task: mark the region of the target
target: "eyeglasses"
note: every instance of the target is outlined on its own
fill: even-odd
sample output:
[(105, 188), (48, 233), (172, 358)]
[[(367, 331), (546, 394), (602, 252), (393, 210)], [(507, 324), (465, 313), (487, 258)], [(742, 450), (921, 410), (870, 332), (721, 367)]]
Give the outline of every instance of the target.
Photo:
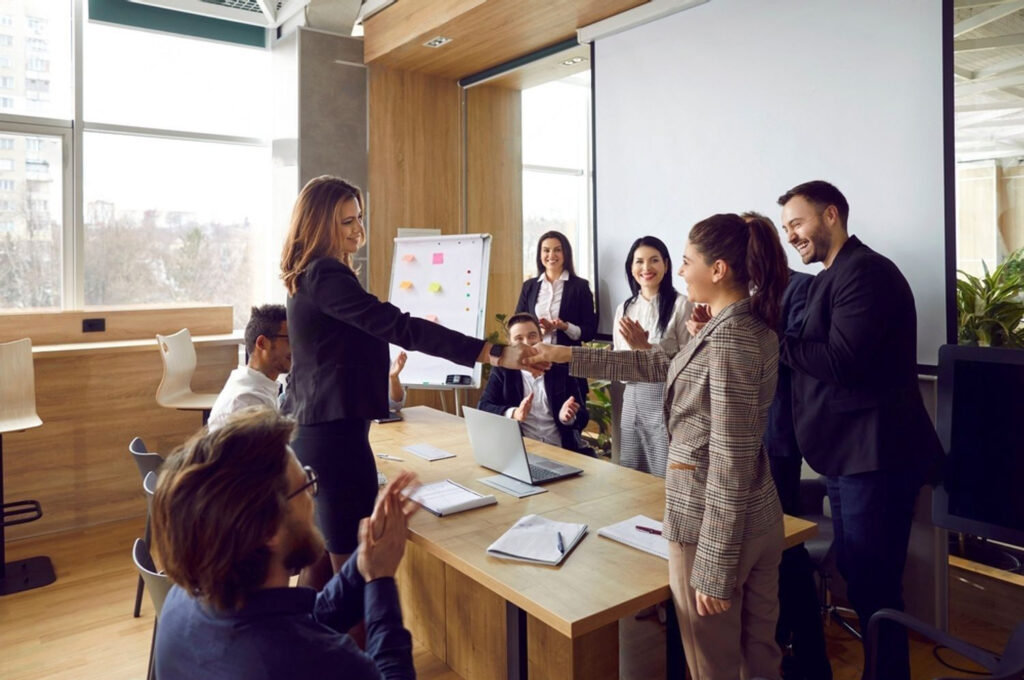
[(316, 497), (319, 489), (318, 484), (318, 477), (314, 469), (310, 466), (303, 466), (303, 470), (306, 476), (307, 482), (293, 492), (286, 496), (286, 500), (290, 500), (304, 491), (308, 489), (311, 496)]

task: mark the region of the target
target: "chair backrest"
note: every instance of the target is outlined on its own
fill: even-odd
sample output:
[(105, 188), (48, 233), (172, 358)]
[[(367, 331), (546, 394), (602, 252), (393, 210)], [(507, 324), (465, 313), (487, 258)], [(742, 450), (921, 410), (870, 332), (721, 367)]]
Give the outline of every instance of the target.
[(0, 432), (8, 432), (27, 429), (41, 425), (42, 421), (37, 415), (35, 403), (34, 370), (30, 338), (0, 344), (0, 421)]
[(152, 507), (153, 497), (155, 493), (159, 474), (156, 471), (152, 471), (147, 473), (143, 481), (143, 489), (146, 495), (147, 507), (150, 517), (152, 513)]
[(143, 539), (136, 539), (133, 548), (133, 561), (149, 592), (158, 618), (164, 602), (172, 584), (166, 575), (157, 571), (147, 545)]
[(169, 402), (180, 396), (191, 393), (190, 383), (197, 364), (196, 354), (189, 330), (185, 328), (171, 335), (156, 335), (164, 369), (162, 378), (156, 394), (156, 399), (159, 404), (166, 406), (172, 406)]
[(156, 471), (163, 462), (163, 458), (157, 453), (148, 451), (144, 442), (141, 438), (135, 436), (129, 445), (129, 450), (140, 473), (140, 477), (144, 479), (148, 473)]

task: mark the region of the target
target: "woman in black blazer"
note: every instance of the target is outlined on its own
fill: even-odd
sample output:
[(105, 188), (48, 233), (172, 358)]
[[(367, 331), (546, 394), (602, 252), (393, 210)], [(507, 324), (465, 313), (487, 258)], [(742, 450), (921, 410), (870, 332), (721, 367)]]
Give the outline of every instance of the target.
[(292, 446), (302, 463), (315, 469), (320, 487), (316, 499), (316, 514), (335, 572), (356, 547), (359, 520), (371, 514), (378, 488), (376, 468), (368, 439), (370, 420), (388, 415), (389, 342), (468, 366), (485, 361), (510, 368), (519, 368), (521, 357), (533, 353), (529, 348), (505, 347), (463, 335), (424, 319), (414, 318), (362, 289), (353, 270), (352, 256), (364, 243), (361, 190), (336, 177), (322, 176), (311, 180), (301, 191), (294, 208), (282, 258), (282, 278), (289, 293), (287, 302), (289, 333), (293, 360), (290, 378), (292, 413), (299, 425)]
[(583, 342), (593, 340), (596, 335), (598, 319), (594, 304), (594, 298), (587, 280), (577, 276), (574, 270), (571, 245), (563, 234), (557, 231), (549, 231), (542, 235), (538, 241), (536, 262), (538, 276), (524, 282), (514, 313), (527, 312), (537, 317), (540, 322), (545, 343), (578, 346)]

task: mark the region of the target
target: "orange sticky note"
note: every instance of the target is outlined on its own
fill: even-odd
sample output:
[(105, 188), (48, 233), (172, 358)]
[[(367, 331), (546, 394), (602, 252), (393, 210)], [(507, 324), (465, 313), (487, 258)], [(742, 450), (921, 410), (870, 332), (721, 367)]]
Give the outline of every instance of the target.
[(415, 255), (411, 254), (406, 254), (401, 258), (405, 262), (413, 262), (416, 260)]
[(431, 314), (427, 314), (424, 318), (429, 321), (437, 323), (439, 318), (435, 315)]
[(405, 280), (400, 282), (400, 288), (403, 289), (410, 289), (413, 287), (413, 283), (410, 281)]
[(439, 293), (442, 289), (441, 284), (436, 282), (431, 282), (428, 287), (428, 290), (433, 293)]

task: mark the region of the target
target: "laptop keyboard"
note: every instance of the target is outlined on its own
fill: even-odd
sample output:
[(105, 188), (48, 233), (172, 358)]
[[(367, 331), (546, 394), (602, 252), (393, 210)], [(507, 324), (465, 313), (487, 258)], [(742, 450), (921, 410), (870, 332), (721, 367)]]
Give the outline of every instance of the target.
[(534, 482), (539, 482), (549, 480), (559, 476), (559, 473), (537, 464), (529, 463), (531, 477)]

